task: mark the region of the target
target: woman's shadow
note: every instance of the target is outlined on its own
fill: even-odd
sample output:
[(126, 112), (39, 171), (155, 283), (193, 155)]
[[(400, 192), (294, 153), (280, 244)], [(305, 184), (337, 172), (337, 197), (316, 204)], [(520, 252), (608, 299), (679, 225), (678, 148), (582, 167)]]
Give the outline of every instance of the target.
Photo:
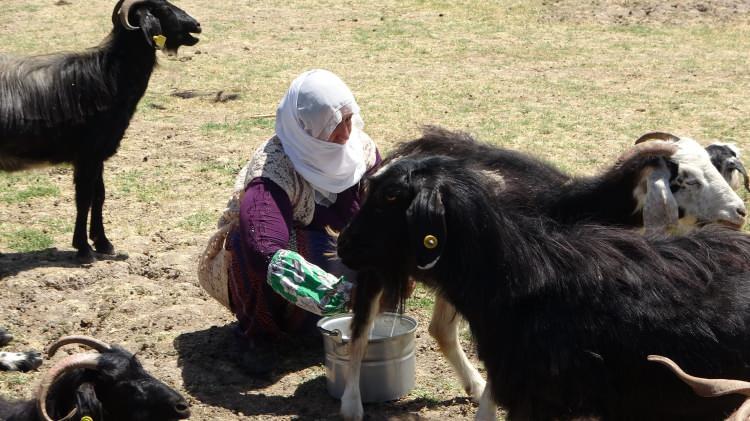
[(300, 383), (292, 396), (272, 396), (258, 391), (275, 384), (286, 375), (317, 365), (323, 365), (324, 353), (321, 336), (315, 335), (281, 340), (276, 349), (278, 360), (276, 367), (269, 373), (261, 375), (247, 373), (241, 363), (240, 352), (235, 331), (236, 323), (182, 334), (175, 339), (175, 347), (178, 353), (178, 364), (182, 369), (183, 385), (191, 395), (205, 404), (222, 407), (247, 416), (268, 415), (293, 415), (318, 419), (338, 413), (338, 401), (330, 397), (326, 390), (324, 374)]

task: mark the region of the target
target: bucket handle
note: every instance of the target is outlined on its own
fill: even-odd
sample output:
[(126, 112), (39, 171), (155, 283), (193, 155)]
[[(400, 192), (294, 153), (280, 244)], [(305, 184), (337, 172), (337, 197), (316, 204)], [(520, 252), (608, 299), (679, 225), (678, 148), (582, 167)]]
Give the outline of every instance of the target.
[(343, 336), (342, 332), (338, 329), (334, 329), (332, 330), (326, 329), (318, 325), (318, 329), (322, 334), (332, 338), (333, 341), (342, 344), (344, 343)]

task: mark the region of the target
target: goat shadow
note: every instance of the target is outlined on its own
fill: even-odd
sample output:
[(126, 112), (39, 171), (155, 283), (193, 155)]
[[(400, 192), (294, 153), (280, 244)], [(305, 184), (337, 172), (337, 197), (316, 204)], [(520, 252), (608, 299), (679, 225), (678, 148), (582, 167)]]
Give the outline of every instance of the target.
[[(22, 272), (36, 268), (52, 267), (69, 268), (78, 268), (86, 266), (76, 261), (76, 251), (71, 250), (67, 251), (61, 251), (55, 247), (45, 249), (26, 252), (14, 252), (10, 253), (0, 252), (0, 279), (18, 274)], [(118, 261), (123, 261), (128, 259), (128, 255), (123, 253), (119, 253), (115, 255), (108, 255), (93, 253), (97, 260)]]
[[(220, 327), (214, 326), (209, 329), (181, 334), (175, 340), (174, 344), (178, 354), (178, 364), (182, 369), (183, 384), (189, 394), (203, 403), (212, 406), (222, 407), (245, 416), (292, 416), (296, 420), (339, 420), (340, 401), (327, 394), (325, 374), (301, 382), (291, 396), (271, 395), (258, 391), (278, 382), (286, 375), (324, 362), (324, 353), (321, 336), (313, 335), (288, 339), (278, 345), (279, 365), (268, 377), (252, 376), (244, 373), (241, 367), (237, 365), (239, 351), (234, 331), (237, 323)], [(411, 420), (423, 420), (419, 412), (424, 408), (446, 407), (469, 404), (469, 397), (459, 397), (443, 400), (431, 398), (409, 396), (400, 400), (373, 404), (365, 404), (366, 419)]]

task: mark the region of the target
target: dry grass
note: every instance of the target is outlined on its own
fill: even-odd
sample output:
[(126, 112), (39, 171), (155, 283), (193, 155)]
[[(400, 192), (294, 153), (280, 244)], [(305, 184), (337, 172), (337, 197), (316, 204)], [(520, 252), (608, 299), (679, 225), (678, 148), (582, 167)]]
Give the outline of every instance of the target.
[[(183, 49), (178, 58), (163, 58), (117, 155), (106, 163), (105, 223), (114, 245), (130, 254), (128, 280), (154, 286), (154, 294), (173, 294), (177, 288), (196, 300), (196, 316), (152, 337), (117, 333), (129, 330), (127, 320), (115, 327), (94, 321), (94, 333), (106, 334), (135, 348), (150, 341), (168, 351), (179, 334), (232, 320), (198, 291), (192, 265), (227, 198), (234, 174), (258, 144), (273, 133), (273, 119), (256, 116), (271, 114), (292, 78), (308, 68), (325, 67), (339, 74), (352, 88), (361, 106), (368, 131), (385, 152), (396, 142), (415, 137), (423, 123), (470, 131), (485, 140), (537, 154), (575, 173), (590, 173), (609, 162), (645, 131), (660, 129), (688, 135), (702, 141), (731, 139), (748, 150), (750, 70), (746, 62), (750, 44), (750, 20), (741, 6), (738, 13), (726, 12), (733, 2), (703, 1), (710, 9), (696, 14), (689, 4), (673, 12), (654, 1), (529, 2), (523, 1), (266, 1), (231, 0), (218, 2), (178, 0), (178, 4), (202, 22), (204, 33), (197, 47)], [(54, 246), (69, 251), (74, 213), (71, 169), (59, 168), (0, 176), (0, 250), (4, 253)], [(56, 6), (54, 0), (3, 0), (0, 10), (0, 53), (27, 54), (80, 49), (97, 43), (109, 32), (112, 1), (87, 2), (72, 0), (68, 6)], [(455, 383), (447, 394), (441, 382), (426, 383), (410, 399), (430, 401), (404, 411), (412, 416), (471, 418), (474, 409), (466, 402), (435, 404), (435, 396), (462, 395)], [(60, 331), (32, 323), (36, 303), (16, 308), (3, 322), (24, 342), (39, 348)], [(107, 279), (96, 279), (97, 290), (85, 283), (82, 307), (99, 307), (98, 300), (126, 301), (133, 291), (105, 288)], [(0, 393), (27, 393), (35, 377), (0, 375)], [(197, 409), (196, 419), (237, 419), (239, 410), (204, 405)], [(50, 273), (30, 268), (1, 280), (4, 287), (34, 282)], [(82, 277), (119, 266), (100, 261), (91, 270), (66, 269)], [(283, 397), (296, 393), (292, 380), (285, 386), (263, 391)], [(429, 315), (429, 298), (420, 295), (415, 302), (419, 315)], [(239, 93), (237, 100), (214, 102), (212, 92)], [(170, 95), (186, 89), (208, 94), (185, 99)], [(163, 370), (174, 378), (180, 377), (172, 357)], [(0, 304), (3, 309), (23, 293), (13, 290)], [(303, 378), (320, 376), (319, 367), (294, 374)], [(419, 352), (435, 360), (435, 349), (427, 345)], [(280, 420), (295, 415), (294, 407), (276, 414)], [(155, 275), (147, 271), (158, 263), (165, 269)], [(270, 410), (253, 413), (264, 420), (272, 414)], [(325, 410), (335, 414), (335, 403), (327, 402)], [(71, 297), (61, 296), (60, 305), (70, 304)], [(654, 20), (643, 10), (655, 7)], [(180, 271), (174, 283), (169, 270)]]

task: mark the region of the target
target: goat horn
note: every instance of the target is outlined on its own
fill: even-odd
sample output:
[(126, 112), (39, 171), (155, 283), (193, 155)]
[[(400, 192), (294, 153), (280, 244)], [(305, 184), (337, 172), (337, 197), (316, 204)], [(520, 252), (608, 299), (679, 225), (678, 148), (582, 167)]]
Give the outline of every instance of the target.
[[(57, 379), (67, 372), (76, 369), (89, 369), (96, 370), (101, 355), (93, 353), (71, 355), (55, 364), (45, 375), (39, 387), (38, 392), (37, 408), (39, 413), (45, 421), (54, 421), (47, 412), (46, 404), (47, 396), (51, 387)], [(66, 417), (60, 421), (69, 420), (72, 415), (70, 412)]]
[(60, 347), (70, 344), (81, 344), (89, 347), (101, 353), (102, 352), (110, 351), (112, 349), (110, 345), (97, 339), (87, 336), (68, 336), (61, 338), (48, 347), (47, 351), (48, 357), (52, 357)]
[(692, 376), (686, 373), (674, 362), (668, 358), (656, 355), (648, 355), (648, 361), (658, 362), (670, 368), (677, 376), (681, 380), (691, 387), (696, 394), (703, 397), (712, 397), (730, 394), (741, 394), (750, 397), (750, 382), (738, 380), (720, 379), (709, 379)]
[(651, 140), (659, 140), (675, 142), (679, 141), (680, 139), (679, 137), (667, 132), (650, 132), (643, 135), (636, 140), (634, 144), (637, 144)]
[(118, 13), (120, 21), (124, 27), (128, 30), (137, 30), (140, 28), (131, 25), (128, 20), (129, 13), (132, 6), (136, 4), (145, 2), (147, 0), (124, 0), (122, 4)]
[(740, 160), (738, 159), (734, 159), (734, 167), (743, 175), (744, 181), (744, 185), (747, 191), (750, 192), (750, 180), (748, 176), (748, 174), (744, 166)]
[(621, 155), (617, 160), (617, 166), (622, 166), (627, 162), (637, 157), (659, 157), (670, 156), (677, 152), (678, 147), (674, 143), (662, 141), (653, 141), (645, 143), (637, 144)]

